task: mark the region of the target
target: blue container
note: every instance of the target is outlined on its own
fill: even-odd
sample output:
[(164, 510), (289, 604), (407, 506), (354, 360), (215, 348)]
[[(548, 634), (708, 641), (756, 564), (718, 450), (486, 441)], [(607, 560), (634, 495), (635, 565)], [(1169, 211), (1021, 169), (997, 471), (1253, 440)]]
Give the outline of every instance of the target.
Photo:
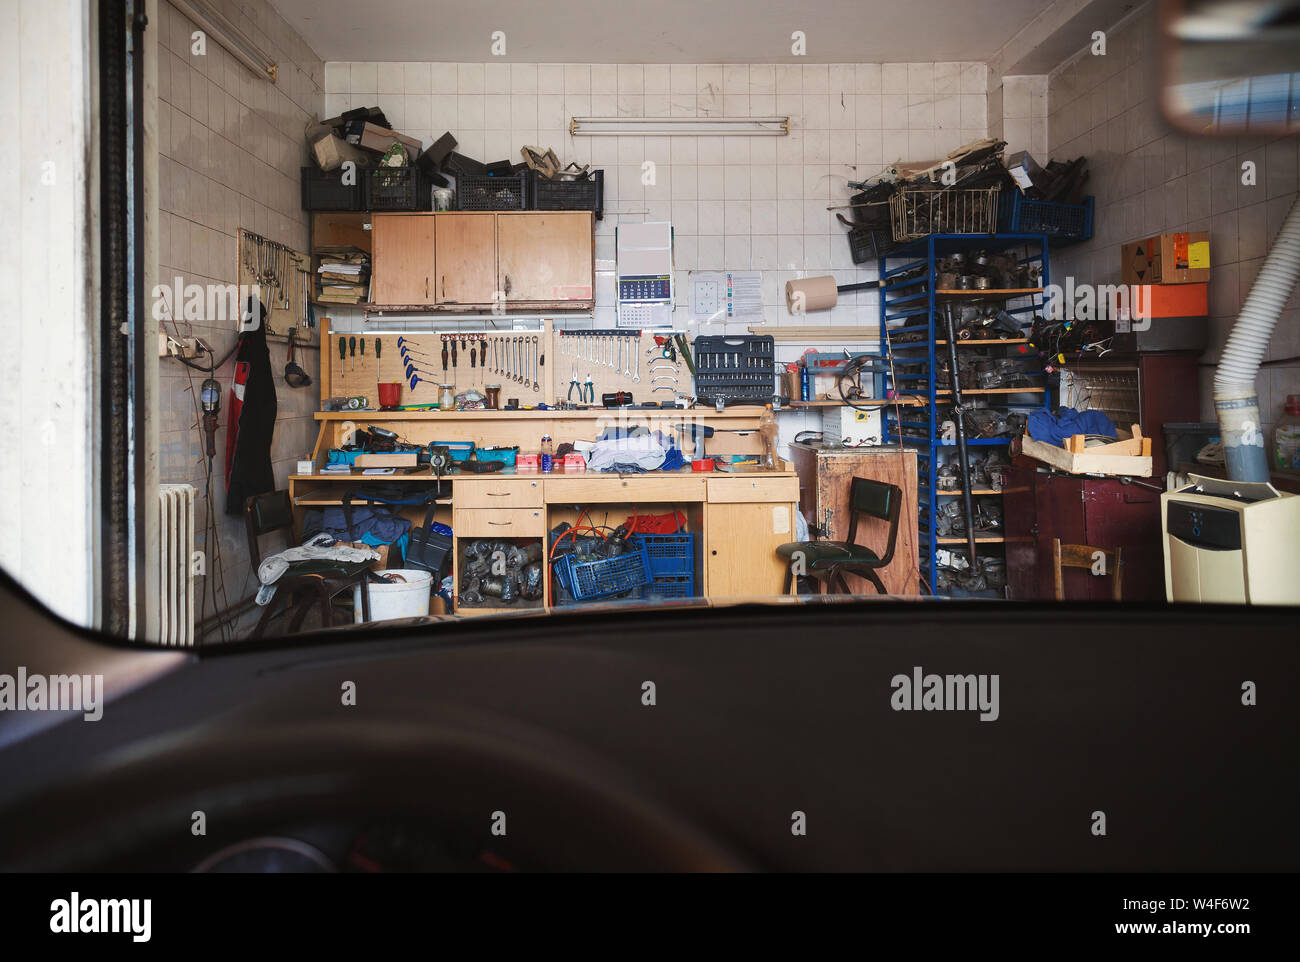
[(515, 467), (518, 450), (518, 446), (508, 447), (482, 447), (477, 449), (477, 460), (482, 461), (502, 461), (509, 467)]
[(448, 448), (450, 454), (454, 462), (459, 462), (467, 460), (474, 454), (475, 448), (475, 442), (457, 442), (435, 441), (431, 443), (435, 446), (442, 446)]
[(629, 542), (646, 550), (649, 560), (651, 573), (657, 579), (662, 575), (676, 576), (687, 575), (693, 576), (695, 568), (695, 557), (694, 553), (695, 535), (688, 533), (679, 533), (671, 535), (651, 534), (635, 534)]
[(1094, 197), (1088, 196), (1083, 204), (1068, 204), (1029, 200), (1016, 188), (1001, 192), (999, 202), (999, 233), (1045, 234), (1052, 240), (1074, 243), (1089, 240), (1093, 236)]
[(693, 574), (674, 576), (670, 575), (656, 576), (653, 582), (644, 586), (641, 590), (641, 600), (654, 600), (676, 598), (696, 598), (695, 583)]
[(639, 588), (651, 581), (650, 560), (644, 548), (639, 549), (613, 558), (591, 561), (583, 561), (570, 554), (556, 559), (553, 566), (557, 578), (574, 599), (579, 601), (613, 597)]

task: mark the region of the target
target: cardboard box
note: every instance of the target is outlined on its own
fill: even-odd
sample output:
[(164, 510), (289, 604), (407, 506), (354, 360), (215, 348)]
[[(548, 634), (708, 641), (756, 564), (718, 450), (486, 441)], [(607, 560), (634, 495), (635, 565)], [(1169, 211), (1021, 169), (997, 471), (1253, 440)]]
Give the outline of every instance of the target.
[(359, 146), (380, 153), (384, 153), (391, 147), (394, 141), (401, 143), (406, 148), (409, 162), (415, 162), (419, 155), (422, 147), (422, 142), (418, 139), (384, 128), (372, 123), (366, 122), (360, 137)]
[[(371, 563), (370, 568), (375, 571), (381, 571), (389, 568), (389, 554), (394, 545), (369, 545), (362, 542), (354, 542), (349, 545), (361, 549), (369, 549), (379, 553), (379, 558)], [(400, 568), (400, 553), (394, 555), (394, 559)]]
[(1122, 246), (1122, 276), (1125, 284), (1193, 284), (1209, 282), (1211, 265), (1208, 231), (1163, 234)]

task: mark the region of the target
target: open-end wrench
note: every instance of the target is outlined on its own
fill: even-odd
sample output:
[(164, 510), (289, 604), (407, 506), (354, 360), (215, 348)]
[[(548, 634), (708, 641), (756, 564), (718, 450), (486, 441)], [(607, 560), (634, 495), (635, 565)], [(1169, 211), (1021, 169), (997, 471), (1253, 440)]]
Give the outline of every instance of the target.
[(631, 356), (633, 352), (632, 342), (629, 336), (623, 339), (626, 347), (626, 353), (623, 374), (625, 378), (631, 376)]
[(635, 367), (633, 377), (633, 383), (640, 383), (639, 370), (639, 359), (640, 355), (639, 346), (639, 337), (632, 349), (635, 360)]
[(538, 337), (534, 335), (531, 339), (531, 343), (533, 355), (533, 376), (532, 387), (534, 391), (540, 390), (540, 385), (538, 377), (539, 360)]
[(522, 349), (521, 338), (515, 336), (514, 340), (515, 344), (515, 366), (516, 372), (514, 380), (518, 383), (522, 383), (522, 374), (523, 370), (522, 357)]

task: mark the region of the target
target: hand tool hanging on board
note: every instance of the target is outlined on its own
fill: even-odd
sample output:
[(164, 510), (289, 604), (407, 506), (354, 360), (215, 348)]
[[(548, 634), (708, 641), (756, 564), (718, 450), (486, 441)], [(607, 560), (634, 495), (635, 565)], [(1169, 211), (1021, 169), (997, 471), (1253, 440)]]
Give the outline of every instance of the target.
[(344, 367), (346, 360), (346, 353), (347, 345), (345, 336), (338, 336), (338, 344), (340, 363), (339, 372), (340, 380), (344, 375)]
[(365, 370), (365, 347), (366, 341), (363, 336), (359, 341), (359, 345), (362, 362), (362, 369)]
[(480, 345), (480, 362), (482, 367), (486, 370), (488, 367), (488, 344), (485, 336), (480, 335), (479, 343)]
[(458, 347), (456, 338), (453, 336), (451, 340), (451, 359), (453, 378), (454, 379), (455, 371), (458, 365), (457, 358), (457, 347)]
[(537, 336), (532, 336), (531, 342), (533, 357), (533, 368), (532, 389), (536, 391), (540, 390), (539, 375), (540, 358), (539, 349), (539, 340)]
[(448, 345), (445, 335), (443, 335), (441, 343), (441, 357), (444, 380), (448, 370)]
[(294, 360), (294, 347), (297, 330), (291, 327), (287, 335), (287, 346), (286, 363), (283, 376), (286, 384), (292, 388), (300, 388), (312, 385), (312, 378)]
[(408, 353), (418, 355), (427, 358), (431, 358), (435, 356), (414, 348), (410, 347), (411, 342), (403, 336), (398, 336), (397, 343), (399, 350), (404, 354)]
[(355, 336), (351, 336), (349, 339), (349, 351), (351, 362), (351, 369), (355, 372), (356, 360), (356, 349), (357, 345)]

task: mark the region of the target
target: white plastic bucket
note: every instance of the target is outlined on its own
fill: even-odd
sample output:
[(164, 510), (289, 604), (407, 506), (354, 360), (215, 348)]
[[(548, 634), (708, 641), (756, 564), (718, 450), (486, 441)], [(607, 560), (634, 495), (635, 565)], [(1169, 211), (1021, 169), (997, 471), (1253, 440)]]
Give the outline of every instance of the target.
[[(425, 616), (429, 614), (432, 580), (432, 575), (426, 571), (415, 569), (394, 569), (377, 573), (381, 575), (398, 576), (402, 579), (391, 582), (371, 582), (369, 586), (371, 621), (378, 621)], [(354, 588), (353, 597), (356, 623), (364, 622), (360, 586)]]

